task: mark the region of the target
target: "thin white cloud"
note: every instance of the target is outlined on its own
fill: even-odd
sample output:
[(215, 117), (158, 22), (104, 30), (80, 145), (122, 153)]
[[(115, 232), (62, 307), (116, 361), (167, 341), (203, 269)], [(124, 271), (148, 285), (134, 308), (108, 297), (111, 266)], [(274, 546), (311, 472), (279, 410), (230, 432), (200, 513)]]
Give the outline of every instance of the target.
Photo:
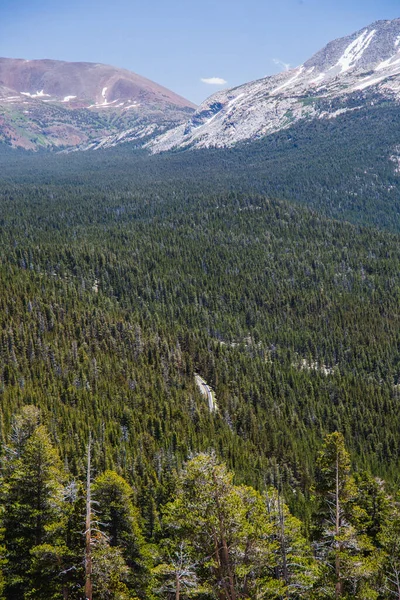
[(218, 77), (212, 77), (210, 78), (201, 78), (201, 82), (202, 82), (209, 85), (224, 85), (228, 82), (222, 78)]
[(291, 65), (289, 63), (285, 63), (285, 62), (277, 58), (274, 58), (273, 60), (274, 64), (281, 67), (284, 71), (288, 71), (289, 70)]

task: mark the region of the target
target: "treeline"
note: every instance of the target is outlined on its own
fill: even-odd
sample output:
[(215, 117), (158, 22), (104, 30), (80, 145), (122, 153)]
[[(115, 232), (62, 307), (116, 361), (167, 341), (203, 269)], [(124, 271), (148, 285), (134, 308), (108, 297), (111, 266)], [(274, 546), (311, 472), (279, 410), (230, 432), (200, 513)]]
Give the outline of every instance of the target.
[(306, 537), (303, 523), (291, 514), (283, 495), (278, 471), (275, 487), (264, 485), (261, 491), (235, 483), (233, 476), (212, 452), (196, 454), (180, 469), (171, 469), (168, 496), (154, 515), (155, 522), (152, 536), (145, 535), (141, 516), (135, 501), (135, 490), (116, 470), (91, 471), (89, 461), (85, 480), (74, 477), (62, 463), (36, 407), (26, 406), (14, 420), (2, 460), (0, 504), (1, 513), (0, 578), (0, 598), (5, 600), (112, 599), (198, 598), (203, 600), (270, 599), (315, 599), (334, 598), (389, 599), (400, 595), (400, 514), (398, 498), (388, 494), (382, 481), (364, 473), (352, 473), (342, 434), (334, 433), (327, 436), (317, 456), (315, 484), (311, 501), (312, 517), (310, 535)]

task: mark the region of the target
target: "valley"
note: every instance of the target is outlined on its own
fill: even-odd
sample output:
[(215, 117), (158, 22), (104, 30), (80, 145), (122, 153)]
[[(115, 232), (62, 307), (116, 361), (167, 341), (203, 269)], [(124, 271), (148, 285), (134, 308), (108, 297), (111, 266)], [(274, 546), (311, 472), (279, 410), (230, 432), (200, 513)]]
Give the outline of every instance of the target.
[[(201, 503), (192, 507), (189, 516), (181, 512), (187, 501), (186, 460), (195, 457), (187, 468), (199, 469), (212, 487), (213, 451), (235, 474), (235, 486), (244, 484), (262, 492), (277, 486), (285, 498), (287, 519), (301, 518), (296, 535), (307, 565), (307, 583), (301, 598), (323, 586), (310, 550), (314, 532), (318, 502), (310, 490), (321, 481), (318, 458), (329, 433), (340, 430), (359, 488), (353, 500), (364, 511), (375, 493), (387, 499), (378, 529), (384, 532), (385, 518), (396, 519), (388, 498), (398, 487), (399, 459), (398, 415), (400, 258), (398, 234), (323, 217), (314, 211), (283, 200), (273, 200), (258, 193), (225, 191), (210, 193), (209, 182), (188, 178), (188, 185), (170, 175), (150, 186), (140, 155), (131, 174), (119, 154), (97, 163), (99, 154), (88, 155), (82, 171), (67, 172), (77, 168), (76, 155), (59, 156), (45, 163), (36, 155), (31, 162), (4, 153), (3, 163), (0, 270), (2, 453), (5, 478), (5, 544), (24, 556), (25, 564), (32, 564), (25, 548), (42, 549), (15, 530), (14, 495), (28, 512), (31, 498), (23, 496), (18, 477), (29, 478), (28, 454), (21, 453), (21, 470), (16, 470), (8, 450), (19, 439), (15, 432), (28, 430), (29, 445), (55, 443), (65, 471), (56, 477), (77, 486), (85, 479), (87, 441), (91, 435), (94, 497), (100, 504), (103, 523), (112, 523), (104, 503), (112, 492), (134, 513), (141, 533), (122, 529), (139, 546), (122, 552), (132, 571), (130, 580), (117, 570), (116, 576), (141, 597), (150, 598), (157, 585), (151, 570), (162, 560), (163, 544), (185, 540), (190, 553), (208, 552), (206, 545), (194, 551), (184, 533), (193, 514), (204, 515)], [(84, 551), (81, 537), (70, 539), (67, 552), (60, 543), (73, 520), (73, 513), (57, 535), (42, 534), (54, 544), (66, 569), (81, 562)], [(51, 585), (40, 564), (36, 570), (40, 594), (61, 594), (61, 584), (70, 591), (82, 580), (81, 566), (66, 579)], [(211, 411), (195, 380), (196, 372), (215, 392), (219, 409)], [(172, 501), (175, 523), (180, 522), (178, 539), (169, 537), (165, 511)], [(9, 598), (32, 585), (31, 574), (6, 589)], [(95, 565), (101, 551), (111, 557), (122, 544), (112, 541), (109, 550), (93, 543)], [(29, 422), (32, 407), (40, 411), (33, 419), (48, 428), (49, 440)], [(4, 574), (18, 573), (19, 561), (9, 552)], [(68, 507), (83, 516), (81, 490)], [(232, 500), (241, 492), (225, 483), (223, 488)], [(157, 559), (149, 559), (147, 544), (157, 544)], [(112, 590), (111, 581), (93, 576), (96, 587), (101, 581)], [(376, 478), (385, 479), (385, 488), (374, 489)], [(259, 518), (266, 528), (271, 517), (261, 512)], [(116, 177), (118, 163), (126, 176)], [(155, 176), (152, 157), (147, 168)], [(144, 180), (132, 175), (137, 167)], [(218, 585), (204, 574), (201, 580)], [(367, 561), (368, 552), (355, 555)], [(268, 586), (284, 580), (273, 577)], [(358, 524), (359, 536), (367, 528)], [(60, 166), (66, 181), (57, 175)]]
[(212, 95), (200, 107), (134, 73), (97, 63), (0, 59), (0, 506), (0, 600), (268, 600), (388, 600), (399, 595), (400, 369), (400, 284), (399, 85), (400, 19), (375, 23), (347, 37), (333, 41), (300, 67)]

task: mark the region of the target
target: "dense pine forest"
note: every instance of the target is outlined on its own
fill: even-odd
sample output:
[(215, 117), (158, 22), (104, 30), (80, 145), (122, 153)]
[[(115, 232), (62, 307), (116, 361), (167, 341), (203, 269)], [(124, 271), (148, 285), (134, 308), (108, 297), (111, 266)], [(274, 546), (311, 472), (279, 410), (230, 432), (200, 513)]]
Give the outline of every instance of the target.
[[(73, 152), (64, 156), (48, 153), (28, 154), (5, 146), (0, 147), (1, 180), (14, 185), (37, 185), (39, 181), (48, 185), (95, 185), (104, 189), (108, 182), (114, 191), (116, 180), (127, 189), (132, 189), (132, 181), (157, 193), (160, 186), (190, 193), (200, 190), (209, 195), (229, 191), (260, 194), (273, 198), (287, 199), (313, 208), (323, 215), (360, 224), (376, 226), (396, 232), (400, 231), (400, 198), (398, 182), (400, 175), (398, 168), (400, 119), (397, 107), (376, 94), (371, 104), (331, 119), (306, 120), (265, 138), (229, 148), (170, 152), (154, 156), (129, 144), (123, 144), (111, 149), (92, 152)], [(319, 110), (339, 111), (344, 108), (339, 99), (329, 101), (320, 98)], [(358, 95), (354, 94), (349, 105), (357, 106), (363, 103)]]
[[(1, 399), (0, 596), (7, 600), (40, 599), (217, 598), (221, 600), (276, 598), (400, 598), (399, 434), (400, 366), (400, 262), (397, 205), (381, 185), (367, 185), (359, 205), (354, 204), (352, 170), (345, 192), (340, 160), (332, 170), (331, 199), (322, 206), (328, 190), (314, 172), (301, 171), (297, 157), (290, 164), (300, 172), (294, 196), (288, 190), (289, 174), (278, 187), (279, 166), (267, 180), (265, 154), (259, 162), (257, 146), (230, 152), (204, 177), (214, 154), (189, 153), (149, 158), (133, 148), (89, 154), (31, 156), (1, 149), (0, 213), (0, 395)], [(243, 156), (253, 152), (259, 175), (246, 181), (243, 169), (232, 172)], [(211, 412), (194, 376), (202, 376), (215, 394), (216, 410)], [(281, 169), (288, 165), (288, 138), (274, 141), (283, 145)], [(343, 191), (343, 210), (332, 200)], [(397, 177), (388, 161), (389, 179)], [(299, 129), (299, 144), (308, 147)]]

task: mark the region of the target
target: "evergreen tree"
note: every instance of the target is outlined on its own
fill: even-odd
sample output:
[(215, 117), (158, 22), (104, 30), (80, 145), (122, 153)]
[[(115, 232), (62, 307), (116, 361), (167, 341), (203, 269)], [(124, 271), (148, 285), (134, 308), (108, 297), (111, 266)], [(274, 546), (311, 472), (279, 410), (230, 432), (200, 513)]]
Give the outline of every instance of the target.
[(326, 436), (323, 447), (318, 456), (317, 463), (316, 490), (318, 501), (318, 512), (316, 516), (316, 547), (318, 556), (325, 568), (322, 587), (330, 591), (331, 597), (338, 598), (346, 597), (375, 598), (376, 594), (373, 589), (373, 580), (376, 575), (378, 564), (374, 547), (370, 538), (364, 533), (360, 524), (366, 521), (366, 512), (357, 502), (357, 489), (351, 471), (350, 456), (346, 449), (343, 435), (337, 432)]
[(93, 588), (93, 597), (102, 600), (129, 600), (133, 597), (130, 594), (127, 584), (129, 576), (129, 571), (124, 559), (120, 548), (110, 546), (103, 535), (99, 534), (93, 538), (93, 550), (92, 554), (93, 562), (92, 576)]
[(276, 544), (272, 539), (272, 526), (266, 517), (264, 503), (261, 495), (249, 488), (233, 486), (232, 474), (227, 471), (225, 466), (218, 463), (214, 455), (200, 454), (189, 461), (181, 475), (176, 500), (165, 508), (165, 525), (182, 541), (192, 546), (199, 562), (197, 571), (201, 582), (217, 590), (218, 597), (225, 600), (234, 600), (257, 593), (258, 588), (265, 590), (276, 589), (277, 585), (273, 578)]
[(277, 541), (275, 575), (282, 583), (282, 597), (289, 598), (305, 598), (312, 597), (313, 589), (320, 575), (320, 569), (316, 560), (314, 559), (311, 546), (302, 533), (303, 523), (292, 515), (278, 490), (271, 488), (266, 495), (266, 507), (268, 516), (273, 526), (274, 536)]
[(48, 434), (44, 426), (38, 426), (24, 443), (20, 455), (17, 453), (8, 466), (10, 474), (5, 488), (3, 521), (7, 563), (6, 570), (7, 575), (6, 596), (7, 600), (15, 600), (23, 598), (57, 597), (57, 593), (62, 589), (62, 579), (60, 575), (64, 565), (63, 557), (66, 552), (63, 527), (64, 521), (63, 499), (65, 478), (57, 452), (52, 445)]
[(93, 483), (92, 489), (95, 506), (96, 518), (103, 530), (110, 548), (119, 548), (121, 555), (129, 568), (129, 578), (130, 584), (136, 591), (136, 595), (144, 595), (150, 583), (150, 556), (140, 526), (140, 517), (138, 509), (134, 505), (132, 500), (133, 490), (123, 478), (114, 471), (106, 471), (97, 477)]

